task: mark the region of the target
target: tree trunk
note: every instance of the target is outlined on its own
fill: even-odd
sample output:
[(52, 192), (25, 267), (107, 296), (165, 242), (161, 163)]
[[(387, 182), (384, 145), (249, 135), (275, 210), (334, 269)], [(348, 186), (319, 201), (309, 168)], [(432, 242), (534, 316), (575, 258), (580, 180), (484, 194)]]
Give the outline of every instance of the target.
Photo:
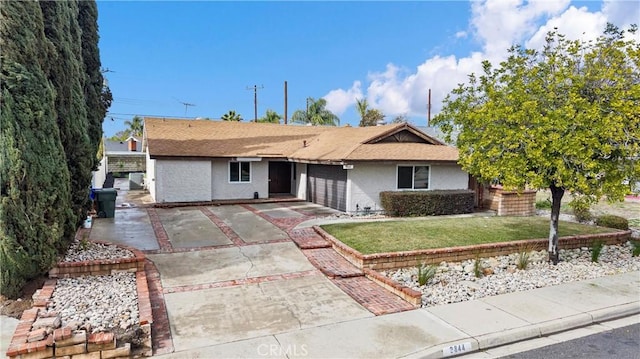
[(558, 241), (558, 224), (561, 204), (561, 200), (564, 194), (564, 189), (551, 184), (550, 188), (552, 196), (551, 221), (550, 219), (549, 246), (548, 250), (549, 256), (549, 262), (551, 262), (555, 265), (559, 262)]

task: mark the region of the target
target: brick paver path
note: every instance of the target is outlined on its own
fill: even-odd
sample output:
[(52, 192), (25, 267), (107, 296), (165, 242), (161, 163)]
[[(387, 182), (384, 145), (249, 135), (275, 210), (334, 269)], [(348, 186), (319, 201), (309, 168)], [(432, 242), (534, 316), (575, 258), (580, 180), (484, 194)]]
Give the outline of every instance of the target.
[(313, 249), (303, 250), (303, 252), (310, 262), (328, 277), (333, 278), (337, 277), (344, 278), (362, 276), (364, 275), (361, 270), (350, 263), (343, 257), (331, 248), (320, 248), (318, 249)]
[(367, 278), (363, 276), (358, 277), (342, 278), (333, 278), (331, 281), (354, 299), (360, 304), (375, 315), (380, 315), (393, 313), (415, 309), (412, 305), (399, 297), (391, 293)]
[(323, 238), (317, 234), (313, 228), (304, 228), (300, 229), (294, 229), (287, 232), (289, 236), (300, 249), (307, 249), (330, 248), (331, 244)]
[(152, 329), (152, 338), (153, 354), (155, 355), (172, 353), (174, 351), (168, 316), (164, 300), (163, 290), (159, 273), (153, 262), (148, 259), (145, 262), (145, 270), (149, 291), (149, 295), (152, 309), (152, 313), (154, 321), (151, 325)]

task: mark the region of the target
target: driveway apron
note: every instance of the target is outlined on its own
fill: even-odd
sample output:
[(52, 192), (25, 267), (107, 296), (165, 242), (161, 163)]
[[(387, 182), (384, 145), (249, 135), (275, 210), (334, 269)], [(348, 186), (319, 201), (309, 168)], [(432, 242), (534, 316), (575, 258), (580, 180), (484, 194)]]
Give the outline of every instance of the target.
[(89, 239), (94, 240), (103, 241), (130, 246), (142, 250), (156, 250), (160, 248), (156, 239), (146, 208), (116, 209), (115, 218), (95, 218), (93, 221)]
[(249, 243), (253, 243), (277, 240), (283, 240), (289, 238), (287, 234), (266, 220), (242, 207), (237, 205), (225, 205), (227, 206), (207, 207), (214, 215), (220, 218), (238, 234), (243, 241)]
[(169, 209), (155, 209), (161, 221), (173, 248), (193, 248), (211, 246), (227, 245), (232, 243), (226, 235), (197, 208), (173, 208)]

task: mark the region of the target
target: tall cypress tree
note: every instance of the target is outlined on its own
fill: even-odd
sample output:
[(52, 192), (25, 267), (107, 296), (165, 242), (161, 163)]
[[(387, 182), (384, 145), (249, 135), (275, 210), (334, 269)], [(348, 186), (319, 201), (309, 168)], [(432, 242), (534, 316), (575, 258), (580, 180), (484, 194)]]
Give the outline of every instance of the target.
[(55, 262), (57, 253), (68, 244), (64, 235), (71, 221), (69, 173), (64, 152), (61, 144), (54, 106), (55, 91), (46, 77), (46, 65), (52, 62), (52, 46), (45, 37), (42, 13), (38, 3), (23, 1), (3, 1), (0, 11), (0, 38), (2, 45), (0, 56), (0, 89), (1, 93), (0, 136), (0, 249), (0, 294), (10, 297), (18, 296), (25, 281), (44, 272)]
[[(101, 64), (98, 43), (98, 26), (97, 22), (98, 14), (97, 6), (95, 1), (80, 1), (78, 5), (79, 7), (78, 21), (81, 31), (82, 58), (86, 77), (84, 85), (84, 94), (86, 106), (88, 125), (88, 134), (91, 145), (91, 151), (95, 154), (98, 152), (103, 132), (102, 125), (107, 109), (111, 103), (109, 90), (103, 85), (104, 79), (101, 70)], [(92, 169), (97, 169), (98, 161), (96, 156), (92, 156), (93, 161), (92, 165)]]
[(49, 70), (48, 75), (56, 91), (55, 106), (58, 125), (71, 179), (71, 204), (75, 219), (67, 235), (72, 237), (76, 227), (85, 217), (89, 202), (88, 198), (91, 181), (91, 172), (94, 165), (97, 147), (92, 147), (88, 134), (89, 122), (87, 118), (87, 105), (84, 98), (85, 73), (81, 45), (81, 32), (78, 22), (79, 9), (77, 1), (39, 1), (43, 14), (45, 35), (53, 43), (57, 57)]

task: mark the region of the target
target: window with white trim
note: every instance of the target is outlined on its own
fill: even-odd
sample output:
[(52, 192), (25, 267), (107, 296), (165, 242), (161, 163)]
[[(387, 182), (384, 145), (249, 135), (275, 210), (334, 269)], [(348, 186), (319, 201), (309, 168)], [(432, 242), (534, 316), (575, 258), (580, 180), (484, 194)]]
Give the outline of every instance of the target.
[(430, 166), (397, 166), (397, 189), (429, 189), (429, 178)]
[(251, 182), (251, 162), (231, 161), (229, 164), (229, 182), (234, 183), (247, 183)]

